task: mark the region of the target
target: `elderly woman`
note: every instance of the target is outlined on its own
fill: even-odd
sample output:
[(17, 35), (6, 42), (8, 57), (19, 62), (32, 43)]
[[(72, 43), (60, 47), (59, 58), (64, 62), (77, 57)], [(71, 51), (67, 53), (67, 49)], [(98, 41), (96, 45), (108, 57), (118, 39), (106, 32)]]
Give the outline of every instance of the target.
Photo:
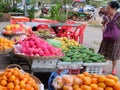
[[(120, 35), (119, 38), (116, 40), (112, 41), (108, 41), (104, 40), (104, 37), (101, 43), (100, 50), (99, 48), (99, 53), (105, 56), (106, 60), (111, 60), (112, 62), (112, 66), (113, 64), (112, 68), (112, 72), (110, 72), (114, 75), (117, 73), (116, 68), (117, 63), (120, 57)], [(113, 1), (111, 1), (110, 3), (109, 1), (106, 11), (107, 15), (104, 17), (103, 22), (104, 28), (103, 33), (103, 35), (106, 29), (104, 29), (110, 26), (107, 26), (108, 23), (116, 18), (117, 18), (114, 23), (116, 24), (120, 31), (119, 25), (120, 26), (119, 22), (120, 24), (120, 14), (119, 16), (120, 13), (118, 12), (117, 11), (118, 7), (119, 9), (119, 4), (117, 2)]]

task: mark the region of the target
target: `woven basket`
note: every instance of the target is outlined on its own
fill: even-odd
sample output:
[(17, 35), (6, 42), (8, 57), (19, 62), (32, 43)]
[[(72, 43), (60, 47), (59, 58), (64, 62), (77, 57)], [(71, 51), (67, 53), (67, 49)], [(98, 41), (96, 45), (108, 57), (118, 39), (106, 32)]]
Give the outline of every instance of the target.
[(3, 33), (4, 36), (7, 37), (12, 37), (18, 35), (25, 35), (25, 33), (21, 33), (13, 34), (15, 33), (7, 34)]
[(11, 48), (0, 52), (0, 55), (8, 54), (8, 53), (12, 52), (13, 48)]
[[(22, 67), (16, 64), (11, 64), (7, 66), (6, 69), (7, 69), (8, 68), (15, 68), (16, 67), (21, 70), (22, 73), (26, 72), (21, 68)], [(41, 84), (41, 81), (35, 76), (31, 74), (30, 73), (30, 77), (34, 80), (35, 80), (36, 84)], [(2, 73), (5, 69), (1, 69), (3, 70), (0, 70), (0, 73)]]
[(28, 60), (51, 60), (62, 59), (60, 58), (64, 57), (64, 53), (62, 56), (29, 56), (18, 54), (17, 54), (14, 52), (13, 52), (15, 56), (27, 59)]
[(48, 38), (52, 39), (56, 37), (54, 34), (54, 36), (50, 35), (45, 35), (39, 34), (41, 35), (36, 35), (39, 37), (44, 39), (48, 39)]

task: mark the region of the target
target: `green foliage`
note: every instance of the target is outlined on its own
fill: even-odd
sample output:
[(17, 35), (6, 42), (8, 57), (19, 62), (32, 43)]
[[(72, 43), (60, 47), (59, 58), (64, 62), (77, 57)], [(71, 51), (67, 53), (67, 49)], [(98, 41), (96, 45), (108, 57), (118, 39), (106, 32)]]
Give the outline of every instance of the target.
[(31, 6), (33, 7), (29, 10), (28, 11), (28, 17), (31, 19), (33, 19), (35, 16), (36, 9), (35, 11), (34, 6)]
[(61, 5), (60, 3), (57, 3), (56, 6), (52, 6), (50, 10), (50, 17), (48, 18), (55, 20), (61, 21), (65, 21), (66, 19), (66, 14), (62, 12), (62, 13), (61, 15), (61, 10), (60, 12), (62, 6)]
[(19, 9), (15, 6), (13, 8), (12, 6), (9, 10), (9, 12), (21, 12), (22, 14), (23, 11)]
[(3, 13), (0, 13), (0, 22), (2, 19)]
[(9, 12), (10, 7), (10, 3), (8, 2), (6, 3), (0, 3), (0, 12), (7, 13)]

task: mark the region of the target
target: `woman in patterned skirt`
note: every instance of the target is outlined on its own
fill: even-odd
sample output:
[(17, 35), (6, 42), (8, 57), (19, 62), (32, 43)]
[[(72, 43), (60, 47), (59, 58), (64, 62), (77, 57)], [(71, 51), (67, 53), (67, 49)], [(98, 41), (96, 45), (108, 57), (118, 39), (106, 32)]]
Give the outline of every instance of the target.
[[(101, 43), (100, 50), (99, 48), (99, 53), (105, 56), (106, 60), (111, 60), (112, 62), (112, 66), (113, 64), (112, 68), (112, 72), (111, 73), (115, 75), (117, 73), (116, 68), (117, 60), (119, 60), (120, 54), (120, 36), (117, 40), (113, 41), (107, 41), (103, 39)], [(116, 21), (115, 22), (115, 24), (117, 25), (119, 29), (120, 29), (119, 25), (120, 26), (120, 15), (117, 14), (120, 14), (119, 12), (117, 12), (118, 7), (119, 9), (119, 4), (117, 2), (113, 1), (112, 1), (110, 2), (109, 2), (106, 10), (107, 14), (103, 20), (102, 24), (104, 25), (103, 34), (106, 27), (107, 29), (107, 25), (106, 24), (110, 22), (108, 21), (110, 21), (117, 17)], [(118, 23), (116, 23), (118, 21), (119, 23)]]

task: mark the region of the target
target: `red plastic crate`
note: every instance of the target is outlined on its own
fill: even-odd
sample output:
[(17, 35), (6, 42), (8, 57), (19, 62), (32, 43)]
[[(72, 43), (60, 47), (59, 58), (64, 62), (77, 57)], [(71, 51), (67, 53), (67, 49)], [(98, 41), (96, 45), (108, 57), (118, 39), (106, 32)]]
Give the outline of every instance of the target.
[(64, 70), (68, 70), (70, 72), (68, 73), (74, 75), (75, 74), (79, 74), (80, 72), (80, 68), (76, 68), (78, 69), (58, 69), (58, 71), (56, 72), (60, 73)]
[(69, 69), (69, 73), (74, 75), (75, 74), (80, 74), (80, 69), (78, 68), (76, 69)]

